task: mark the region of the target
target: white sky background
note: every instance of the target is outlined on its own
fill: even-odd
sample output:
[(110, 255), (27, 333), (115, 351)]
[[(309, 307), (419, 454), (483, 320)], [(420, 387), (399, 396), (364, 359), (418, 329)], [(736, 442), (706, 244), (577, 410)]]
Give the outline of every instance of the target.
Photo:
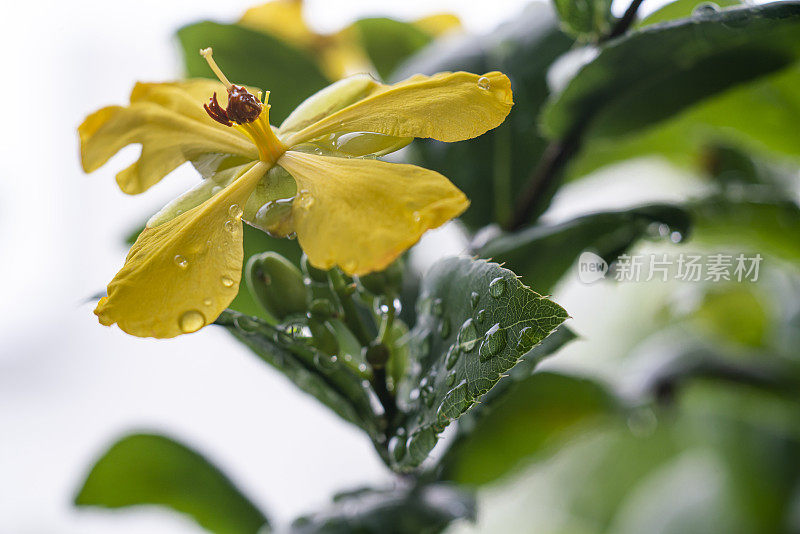
[[(116, 187), (113, 175), (135, 156), (137, 149), (128, 149), (96, 173), (84, 176), (79, 167), (76, 128), (86, 114), (104, 105), (125, 102), (136, 80), (159, 81), (181, 75), (177, 46), (172, 39), (175, 28), (201, 19), (234, 20), (252, 1), (55, 1), (38, 2), (14, 1), (3, 7), (0, 133), (0, 370), (0, 533), (69, 532), (197, 532), (192, 523), (171, 515), (148, 511), (122, 516), (74, 510), (69, 501), (92, 459), (115, 437), (134, 428), (162, 429), (207, 453), (278, 523), (324, 505), (334, 491), (389, 479), (366, 438), (266, 366), (217, 328), (169, 341), (140, 340), (99, 325), (83, 299), (103, 288), (120, 266), (126, 252), (121, 238), (145, 217), (191, 185), (197, 177), (183, 168), (139, 198), (124, 196)], [(400, 1), (308, 0), (307, 17), (318, 30), (333, 31), (360, 16), (381, 15), (412, 18), (443, 10), (457, 13), (470, 31), (485, 33), (522, 10), (525, 0), (404, 0)]]

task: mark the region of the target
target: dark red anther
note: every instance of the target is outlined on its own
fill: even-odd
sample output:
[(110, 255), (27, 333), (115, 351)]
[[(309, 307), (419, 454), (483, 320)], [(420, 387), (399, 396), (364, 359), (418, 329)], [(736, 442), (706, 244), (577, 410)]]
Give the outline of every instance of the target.
[(239, 124), (249, 123), (255, 121), (261, 113), (262, 105), (255, 96), (247, 91), (243, 86), (232, 85), (228, 90), (228, 100), (227, 115), (229, 119), (234, 121)]
[(224, 109), (219, 105), (216, 92), (214, 92), (208, 103), (204, 104), (204, 108), (210, 117), (216, 121), (226, 126), (232, 126), (232, 123), (225, 109)]

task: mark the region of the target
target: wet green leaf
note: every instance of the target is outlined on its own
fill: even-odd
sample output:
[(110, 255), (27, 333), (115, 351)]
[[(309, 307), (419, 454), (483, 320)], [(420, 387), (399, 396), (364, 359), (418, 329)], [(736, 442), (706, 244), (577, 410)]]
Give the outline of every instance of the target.
[(555, 284), (574, 263), (583, 251), (592, 251), (608, 261), (616, 257), (648, 233), (652, 225), (666, 224), (669, 229), (667, 235), (677, 231), (682, 238), (688, 234), (690, 227), (689, 213), (680, 207), (664, 204), (653, 204), (624, 210), (594, 213), (573, 219), (557, 225), (536, 225), (515, 233), (504, 234), (490, 240), (476, 251), (482, 257), (489, 257), (498, 262), (503, 263), (534, 286), (546, 292), (551, 290)]
[(450, 484), (437, 483), (412, 487), (399, 486), (391, 489), (381, 489), (365, 488), (336, 496), (333, 504), (329, 509), (296, 520), (290, 530), (290, 534), (435, 534), (441, 532), (453, 520), (465, 518), (475, 520), (475, 501), (472, 495)]
[(264, 533), (269, 527), (268, 520), (219, 469), (195, 451), (167, 437), (154, 434), (131, 434), (117, 441), (94, 465), (75, 500), (77, 506), (93, 506), (116, 508), (150, 504), (164, 506), (188, 515), (208, 531), (218, 534), (247, 534)]
[(513, 272), (487, 261), (462, 258), (449, 258), (438, 261), (424, 277), (418, 307), (417, 323), (411, 333), (411, 354), (410, 371), (398, 388), (400, 405), (405, 413), (392, 447), (396, 469), (403, 470), (414, 468), (424, 460), (435, 445), (442, 430), (468, 410), (519, 362), (521, 358), (559, 326), (568, 316), (564, 309), (523, 285)]
[(599, 55), (576, 74), (561, 93), (552, 96), (542, 116), (544, 130), (550, 138), (563, 138), (578, 126), (590, 121), (589, 135), (611, 137), (630, 133), (667, 118), (695, 103), (738, 85), (787, 67), (800, 57), (800, 40), (796, 39), (800, 28), (800, 4), (793, 2), (776, 2), (770, 4), (729, 9), (684, 19), (667, 24), (649, 26), (600, 47)]
[(735, 0), (719, 0), (712, 2), (704, 0), (678, 0), (669, 3), (651, 13), (634, 25), (634, 28), (640, 28), (651, 25), (670, 21), (690, 17), (694, 14), (697, 8), (699, 16), (714, 9), (720, 10), (724, 8), (741, 5), (742, 2)]
[(215, 78), (204, 58), (199, 55), (199, 49), (210, 47), (214, 49), (214, 58), (228, 78), (234, 83), (256, 87), (270, 92), (270, 121), (274, 124), (280, 124), (297, 105), (317, 91), (328, 85), (330, 81), (322, 74), (314, 60), (306, 53), (270, 35), (234, 24), (222, 24), (206, 21), (185, 26), (178, 31), (177, 35), (183, 49), (186, 71), (189, 77)]
[(362, 385), (362, 378), (355, 373), (352, 368), (342, 361), (336, 360), (312, 347), (309, 340), (294, 337), (279, 327), (273, 326), (256, 317), (251, 317), (232, 310), (226, 310), (214, 323), (224, 327), (263, 360), (282, 372), (301, 389), (315, 397), (344, 419), (362, 428), (373, 438), (378, 437), (378, 426), (377, 419), (371, 406), (368, 392)]

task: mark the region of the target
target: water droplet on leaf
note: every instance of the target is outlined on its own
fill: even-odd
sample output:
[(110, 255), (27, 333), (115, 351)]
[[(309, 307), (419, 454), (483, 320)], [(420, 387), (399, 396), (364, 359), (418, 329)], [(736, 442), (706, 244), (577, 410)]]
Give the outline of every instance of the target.
[(480, 299), (480, 295), (477, 292), (473, 291), (470, 296), (470, 299), (472, 307), (475, 308), (478, 304)]
[(499, 298), (503, 296), (506, 290), (507, 283), (505, 279), (501, 277), (499, 277), (492, 280), (489, 285), (489, 289), (490, 295), (494, 298)]
[(485, 334), (483, 343), (482, 343), (479, 351), (480, 361), (486, 361), (497, 355), (506, 346), (507, 336), (506, 331), (500, 327), (500, 323), (496, 323)]
[(472, 319), (470, 318), (463, 323), (458, 334), (458, 341), (459, 345), (464, 351), (469, 352), (473, 350), (478, 340), (477, 330)]

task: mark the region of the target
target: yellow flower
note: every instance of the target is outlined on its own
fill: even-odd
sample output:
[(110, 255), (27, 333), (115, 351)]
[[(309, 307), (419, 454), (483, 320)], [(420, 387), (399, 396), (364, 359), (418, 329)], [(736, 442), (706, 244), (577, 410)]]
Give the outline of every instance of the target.
[[(335, 33), (329, 34), (315, 33), (305, 22), (302, 12), (303, 4), (302, 0), (274, 0), (248, 9), (240, 19), (239, 24), (274, 36), (296, 47), (304, 50), (316, 57), (325, 74), (332, 79), (338, 79), (356, 73), (375, 71), (363, 47), (357, 30), (353, 24)], [(461, 23), (457, 16), (443, 13), (426, 16), (411, 23), (419, 29), (433, 38), (461, 29)]]
[(352, 276), (383, 269), (425, 233), (462, 213), (468, 207), (467, 197), (442, 175), (416, 166), (383, 162), (373, 156), (401, 148), (415, 136), (453, 142), (478, 136), (502, 123), (513, 105), (509, 79), (498, 71), (480, 75), (461, 72), (414, 77), (393, 85), (383, 85), (364, 75), (339, 81), (306, 100), (277, 129), (270, 126), (268, 100), (228, 81), (213, 61), (210, 48), (202, 52), (222, 83), (202, 79), (171, 83), (136, 84), (128, 107), (110, 106), (93, 113), (79, 128), (82, 162), (85, 172), (95, 171), (124, 146), (137, 143), (143, 147), (138, 161), (116, 175), (120, 189), (129, 194), (141, 193), (188, 160), (206, 176), (202, 183), (154, 215), (131, 249), (122, 268), (108, 286), (108, 296), (101, 299), (95, 311), (103, 325), (117, 324), (125, 331), (136, 336), (166, 338), (195, 331), (216, 319), (238, 293), (243, 259), (242, 220), (277, 235), (295, 234), (312, 265), (325, 270), (337, 265)]

